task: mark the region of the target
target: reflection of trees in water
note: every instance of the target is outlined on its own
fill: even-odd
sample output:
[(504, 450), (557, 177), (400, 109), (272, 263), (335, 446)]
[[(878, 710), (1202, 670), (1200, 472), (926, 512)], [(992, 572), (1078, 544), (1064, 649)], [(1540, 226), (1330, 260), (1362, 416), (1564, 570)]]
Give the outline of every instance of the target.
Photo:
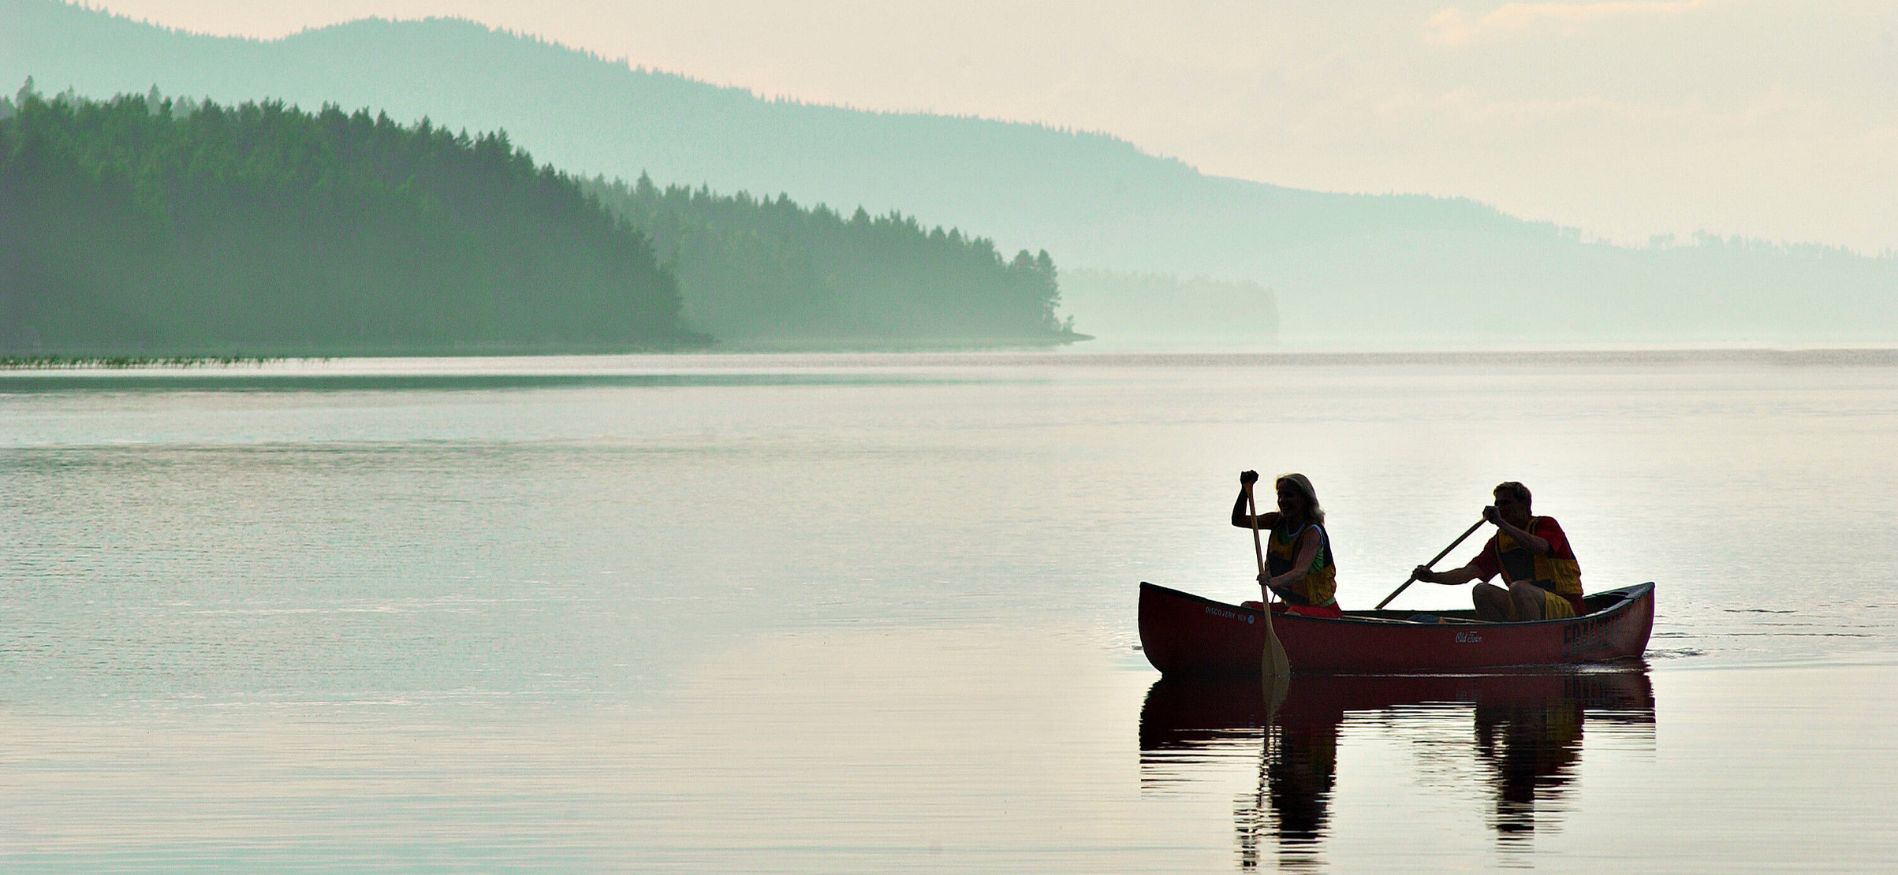
[[(1526, 847), (1539, 823), (1557, 823), (1553, 816), (1579, 765), (1583, 724), (1590, 719), (1653, 726), (1653, 695), (1644, 668), (1637, 671), (1452, 677), (1305, 677), (1295, 681), (1282, 709), (1268, 716), (1253, 683), (1161, 680), (1150, 690), (1141, 718), (1143, 785), (1158, 786), (1170, 780), (1165, 768), (1220, 747), (1230, 748), (1248, 731), (1261, 744), (1256, 791), (1238, 798), (1234, 818), (1240, 866), (1249, 870), (1275, 864), (1265, 855), (1276, 842), (1278, 867), (1301, 868), (1322, 864), (1336, 777), (1340, 727), (1350, 712), (1376, 712), (1384, 716), (1375, 723), (1392, 733), (1438, 737), (1443, 719), (1467, 706), (1472, 714), (1476, 761), (1486, 769), (1495, 799), (1494, 829), (1505, 846)], [(1467, 735), (1457, 745), (1469, 757)]]

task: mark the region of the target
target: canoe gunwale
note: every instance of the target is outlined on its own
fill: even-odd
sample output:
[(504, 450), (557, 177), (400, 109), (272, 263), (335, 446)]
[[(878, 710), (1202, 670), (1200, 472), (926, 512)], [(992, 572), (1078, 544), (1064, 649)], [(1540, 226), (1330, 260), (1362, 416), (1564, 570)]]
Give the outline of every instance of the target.
[[(1585, 614), (1571, 617), (1526, 621), (1492, 621), (1476, 619), (1473, 610), (1464, 609), (1449, 611), (1403, 610), (1380, 610), (1344, 611), (1342, 617), (1334, 618), (1285, 613), (1273, 613), (1273, 622), (1289, 621), (1330, 624), (1431, 627), (1435, 624), (1413, 621), (1408, 618), (1421, 614), (1469, 621), (1470, 626), (1488, 628), (1509, 628), (1557, 625), (1602, 618), (1619, 611), (1629, 610), (1654, 589), (1653, 581), (1595, 593), (1585, 597), (1585, 603), (1608, 599), (1611, 595), (1615, 599)], [(1257, 609), (1228, 603), (1142, 580), (1141, 586), (1221, 608), (1263, 614)]]
[[(1589, 594), (1584, 603), (1594, 609), (1581, 616), (1532, 621), (1476, 621), (1473, 611), (1357, 611), (1334, 619), (1273, 612), (1270, 619), (1297, 673), (1411, 674), (1511, 668), (1560, 668), (1640, 660), (1653, 626), (1654, 584), (1650, 582)], [(1166, 675), (1240, 675), (1257, 672), (1258, 650), (1262, 645), (1264, 610), (1223, 602), (1144, 581), (1140, 589), (1139, 621), (1142, 649), (1150, 663)], [(1438, 621), (1411, 620), (1420, 614)]]

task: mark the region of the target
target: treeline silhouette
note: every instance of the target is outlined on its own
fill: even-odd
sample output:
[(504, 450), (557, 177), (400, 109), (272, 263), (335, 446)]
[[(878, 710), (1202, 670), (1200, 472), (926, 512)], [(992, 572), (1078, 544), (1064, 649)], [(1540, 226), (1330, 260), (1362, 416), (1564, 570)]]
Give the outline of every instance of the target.
[(0, 351), (77, 355), (129, 353), (300, 354), (506, 352), (644, 348), (704, 340), (682, 326), (677, 281), (659, 262), (647, 238), (583, 193), (577, 180), (534, 162), (501, 132), (472, 137), (423, 122), (413, 126), (328, 105), (314, 115), (279, 103), (176, 103), (156, 93), (95, 102), (66, 95), (47, 101), (28, 82), (15, 101), (0, 101)]
[(922, 224), (901, 214), (843, 216), (827, 207), (675, 186), (576, 179), (535, 162), (500, 133), (478, 135), (327, 106), (313, 114), (272, 101), (228, 106), (152, 92), (97, 103), (68, 93), (43, 99), (29, 81), (15, 100), (0, 105), (0, 352), (79, 355), (139, 353), (302, 354), (533, 352), (642, 348), (716, 339), (754, 345), (1056, 342), (1080, 337), (1054, 315), (1059, 299), (1056, 267), (1046, 252), (1004, 258), (990, 240)]
[(633, 184), (596, 178), (586, 186), (607, 206), (650, 235), (660, 255), (675, 268), (684, 294), (687, 323), (722, 340), (768, 343), (809, 341), (878, 342), (1058, 341), (1079, 338), (1055, 313), (1060, 301), (1056, 267), (1048, 253), (1021, 251), (1006, 260), (991, 240), (940, 227), (926, 228), (913, 217), (894, 212), (872, 218), (861, 206), (848, 218), (822, 204), (806, 209), (782, 194), (775, 198), (715, 194), (706, 187), (668, 186), (662, 189), (644, 174)]

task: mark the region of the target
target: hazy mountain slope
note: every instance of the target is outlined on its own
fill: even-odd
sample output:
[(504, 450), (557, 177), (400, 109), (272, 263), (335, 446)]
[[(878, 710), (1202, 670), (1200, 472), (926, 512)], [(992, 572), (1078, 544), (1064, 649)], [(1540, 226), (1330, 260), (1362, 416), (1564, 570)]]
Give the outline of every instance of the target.
[(1063, 309), (1102, 340), (1091, 348), (1104, 350), (1123, 346), (1120, 339), (1135, 338), (1147, 349), (1250, 349), (1274, 345), (1279, 339), (1276, 297), (1271, 290), (1256, 283), (1089, 270), (1062, 271), (1061, 290)]
[(1298, 341), (1419, 345), (1554, 340), (1857, 342), (1898, 340), (1898, 259), (1714, 241), (1655, 251), (1586, 244), (1554, 226), (1518, 221), (1466, 200), (1324, 194), (1200, 175), (1176, 161), (1148, 156), (1113, 138), (980, 120), (862, 112), (759, 100), (748, 93), (649, 72), (463, 22), (358, 22), (264, 43), (174, 33), (43, 0), (0, 0), (8, 29), (0, 44), (0, 82), (36, 75), (42, 90), (106, 94), (149, 87), (236, 100), (275, 96), (300, 104), (374, 105), (400, 118), (427, 116), (454, 127), (502, 128), (537, 155), (571, 171), (633, 177), (643, 168), (659, 181), (790, 194), (801, 201), (904, 212), (994, 237), (1001, 248), (1046, 247), (1066, 267), (1224, 277), (1277, 289), (1285, 335)]

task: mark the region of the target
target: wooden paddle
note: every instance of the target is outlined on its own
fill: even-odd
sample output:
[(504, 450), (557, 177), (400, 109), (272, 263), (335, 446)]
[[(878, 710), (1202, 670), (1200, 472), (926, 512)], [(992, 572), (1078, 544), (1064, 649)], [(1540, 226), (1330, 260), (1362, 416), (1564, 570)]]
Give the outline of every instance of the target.
[[(1283, 647), (1275, 633), (1270, 608), (1270, 589), (1261, 582), (1265, 600), (1263, 615), (1266, 635), (1266, 643), (1262, 650), (1261, 669), (1261, 680), (1268, 684), (1266, 696), (1268, 702), (1275, 704), (1282, 699), (1289, 680), (1290, 664)], [(1246, 483), (1246, 503), (1251, 522), (1258, 569), (1262, 577), (1268, 573), (1264, 558), (1252, 485)]]
[[(1459, 545), (1484, 524), (1488, 520), (1480, 519), (1442, 551), (1424, 565), (1425, 569), (1431, 567)], [(1418, 578), (1413, 574), (1406, 581), (1376, 606), (1376, 610), (1381, 610), (1399, 594)]]

